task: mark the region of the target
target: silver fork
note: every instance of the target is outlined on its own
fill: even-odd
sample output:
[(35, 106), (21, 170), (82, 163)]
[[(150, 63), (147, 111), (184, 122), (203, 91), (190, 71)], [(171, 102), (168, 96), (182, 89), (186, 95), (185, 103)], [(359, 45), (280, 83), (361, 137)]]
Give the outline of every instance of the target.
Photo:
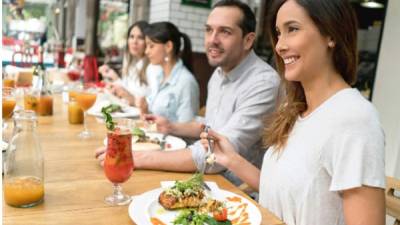
[[(213, 153), (211, 143), (211, 141), (209, 137), (207, 137), (208, 145), (208, 147), (205, 159), (207, 160), (208, 157)], [(208, 135), (208, 132), (210, 128), (210, 126), (206, 125), (204, 129), (204, 133), (205, 131)]]
[[(208, 142), (208, 146), (207, 153), (206, 153), (204, 165), (200, 172), (204, 175), (204, 173), (208, 163), (207, 164), (207, 159), (212, 153), (211, 146), (211, 142), (209, 138), (207, 138)], [(203, 187), (207, 189), (209, 191), (211, 191), (211, 189), (203, 180), (202, 186), (203, 184)], [(208, 132), (210, 128), (210, 127), (206, 125), (204, 129), (204, 132), (208, 133)]]
[(161, 150), (165, 150), (166, 140), (167, 134), (163, 134), (162, 139), (161, 137), (160, 144)]

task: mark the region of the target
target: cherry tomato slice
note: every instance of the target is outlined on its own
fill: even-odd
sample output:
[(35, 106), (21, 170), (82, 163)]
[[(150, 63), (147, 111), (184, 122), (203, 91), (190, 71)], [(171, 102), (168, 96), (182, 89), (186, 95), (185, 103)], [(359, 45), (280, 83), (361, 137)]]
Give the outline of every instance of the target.
[(223, 210), (218, 211), (214, 211), (213, 214), (214, 219), (218, 221), (226, 221), (227, 219), (227, 209), (225, 208), (221, 209)]

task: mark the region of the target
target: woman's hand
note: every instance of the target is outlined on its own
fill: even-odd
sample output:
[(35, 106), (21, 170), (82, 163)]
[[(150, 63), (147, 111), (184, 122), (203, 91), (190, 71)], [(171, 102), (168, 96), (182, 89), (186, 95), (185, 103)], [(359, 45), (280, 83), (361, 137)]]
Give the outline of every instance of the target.
[(120, 98), (127, 98), (130, 94), (124, 87), (118, 84), (110, 84), (108, 87), (111, 92), (111, 93)]
[(102, 78), (110, 79), (108, 80), (114, 81), (118, 79), (119, 77), (117, 73), (107, 65), (105, 64), (101, 66), (98, 69), (99, 73), (104, 77)]
[(148, 122), (148, 123), (152, 123), (156, 124), (157, 131), (164, 134), (171, 134), (172, 132), (172, 124), (167, 118), (160, 116), (156, 115), (152, 115), (146, 114), (148, 115), (144, 115), (144, 120)]
[(106, 149), (106, 147), (100, 147), (96, 149), (95, 152), (95, 157), (99, 162), (99, 163), (102, 167), (104, 164)]
[(221, 165), (227, 168), (229, 168), (229, 163), (233, 162), (233, 158), (239, 154), (236, 152), (234, 147), (225, 136), (219, 134), (209, 129), (208, 133), (204, 132), (203, 131), (200, 135), (201, 140), (200, 141), (206, 152), (207, 150), (209, 145), (208, 143), (208, 139), (206, 138), (210, 138), (213, 149), (213, 152), (216, 158), (216, 162)]
[(144, 119), (146, 113), (147, 115), (148, 111), (148, 104), (145, 97), (143, 96), (135, 96), (134, 105), (134, 106), (138, 108), (140, 112), (141, 118)]

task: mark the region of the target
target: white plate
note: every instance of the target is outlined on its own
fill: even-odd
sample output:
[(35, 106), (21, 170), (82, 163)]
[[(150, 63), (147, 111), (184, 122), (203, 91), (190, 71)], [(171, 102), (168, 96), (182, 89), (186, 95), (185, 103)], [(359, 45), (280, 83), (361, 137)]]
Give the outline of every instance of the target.
[[(154, 189), (144, 193), (142, 195), (133, 197), (128, 209), (129, 216), (136, 224), (147, 225), (151, 225), (150, 218), (154, 217), (160, 220), (164, 223), (168, 225), (172, 225), (172, 222), (176, 217), (179, 213), (179, 210), (172, 211), (166, 210), (158, 203), (159, 194), (163, 191), (162, 187), (157, 189)], [(220, 189), (218, 192), (213, 191), (210, 196), (215, 199), (225, 201), (227, 207), (229, 208), (228, 213), (236, 209), (241, 205), (246, 204), (245, 212), (249, 215), (248, 219), (245, 221), (240, 221), (240, 223), (245, 223), (246, 221), (252, 225), (261, 225), (261, 214), (258, 208), (252, 203), (248, 200), (238, 195), (228, 191)], [(234, 215), (228, 215), (228, 219), (232, 220), (238, 217), (241, 212), (240, 208)], [(229, 198), (235, 197), (241, 201), (241, 202), (226, 201), (229, 196)]]
[[(181, 138), (170, 135), (169, 134), (166, 138), (166, 146), (165, 150), (168, 151), (173, 151), (186, 148), (186, 142), (182, 139)], [(151, 139), (158, 138), (160, 141), (162, 138), (163, 134), (160, 133), (146, 132), (146, 135)], [(103, 142), (104, 145), (107, 145), (107, 138), (105, 138)], [(135, 143), (132, 143), (132, 149), (135, 150), (135, 146), (134, 148)], [(146, 150), (141, 150), (144, 151)]]
[[(123, 112), (117, 112), (111, 113), (111, 116), (114, 118), (135, 118), (139, 117), (140, 114), (139, 109), (138, 109), (134, 107), (122, 107)], [(89, 116), (90, 115), (98, 117), (103, 117), (102, 113), (100, 111), (90, 110), (88, 112)]]
[(116, 104), (120, 106), (123, 112), (119, 112), (111, 113), (112, 118), (136, 118), (140, 116), (140, 112), (138, 108), (134, 107), (132, 107), (127, 104), (122, 100), (114, 96), (109, 93), (98, 93), (97, 96), (96, 101), (92, 107), (88, 110), (88, 114), (94, 116), (103, 118), (101, 111), (102, 108), (111, 104)]
[[(122, 112), (115, 112), (110, 115), (114, 118), (136, 118), (140, 116), (140, 112), (138, 108), (129, 106), (125, 104), (117, 104), (121, 106)], [(106, 100), (96, 100), (96, 102), (93, 107), (92, 107), (88, 110), (88, 114), (94, 116), (103, 118), (103, 116), (101, 112), (102, 107), (104, 107), (109, 105), (113, 102)]]

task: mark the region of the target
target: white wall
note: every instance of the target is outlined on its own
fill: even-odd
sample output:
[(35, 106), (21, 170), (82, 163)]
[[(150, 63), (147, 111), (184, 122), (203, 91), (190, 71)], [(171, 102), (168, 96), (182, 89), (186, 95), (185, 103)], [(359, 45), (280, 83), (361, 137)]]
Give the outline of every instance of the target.
[(76, 37), (79, 38), (85, 38), (86, 22), (86, 1), (82, 0), (78, 0), (75, 13), (75, 32), (74, 32)]
[[(400, 19), (400, 0), (389, 0), (385, 22), (379, 58), (372, 102), (377, 108), (380, 114), (381, 120), (386, 136), (386, 147), (385, 151), (386, 155), (386, 175), (393, 176), (400, 178), (400, 96), (400, 61), (398, 55), (400, 51), (400, 26), (397, 24)], [(386, 215), (386, 225), (391, 225), (395, 222), (393, 217)]]
[(181, 32), (186, 33), (190, 37), (192, 44), (192, 50), (195, 52), (204, 52), (204, 25), (208, 16), (210, 9), (185, 5), (181, 5), (181, 0), (152, 0), (150, 8), (150, 22), (169, 21), (173, 23), (178, 27)]
[[(173, 23), (178, 27), (180, 31), (186, 33), (190, 38), (192, 42), (192, 47), (194, 52), (205, 52), (204, 45), (204, 26), (206, 22), (210, 9), (181, 4), (181, 0), (151, 0), (149, 22), (169, 21)], [(260, 0), (241, 0), (244, 2), (248, 3), (253, 9), (260, 4)], [(213, 4), (219, 0), (213, 0), (212, 3)]]
[(379, 57), (372, 101), (379, 111), (382, 123), (386, 136), (386, 174), (400, 178), (400, 63), (399, 57), (400, 49), (400, 27), (397, 22), (400, 21), (400, 0), (389, 0), (386, 18), (384, 27), (383, 36)]

